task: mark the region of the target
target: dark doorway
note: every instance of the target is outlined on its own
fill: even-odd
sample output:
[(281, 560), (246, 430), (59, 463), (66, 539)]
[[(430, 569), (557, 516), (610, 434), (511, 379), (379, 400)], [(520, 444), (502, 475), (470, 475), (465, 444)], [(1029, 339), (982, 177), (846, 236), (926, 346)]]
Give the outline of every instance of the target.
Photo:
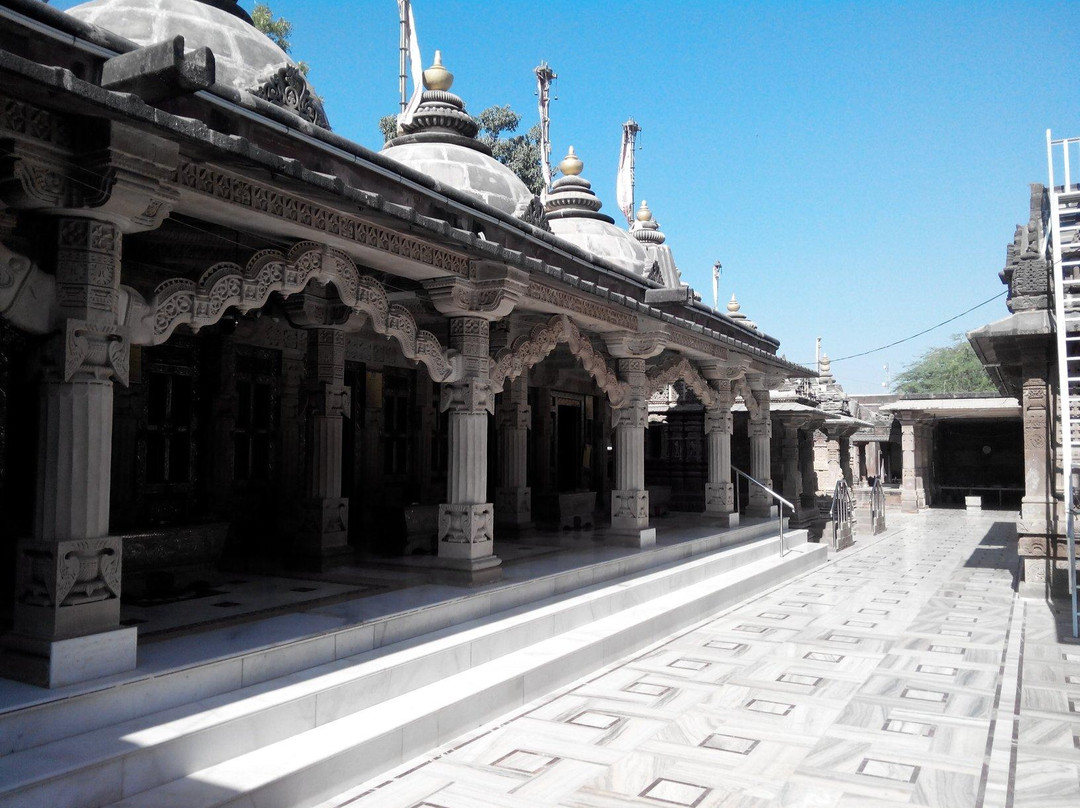
[(980, 496), (984, 508), (1018, 508), (1024, 491), (1023, 440), (1021, 420), (985, 419), (941, 421), (934, 427), (934, 478), (937, 497), (935, 504), (963, 504), (965, 496)]
[(556, 399), (556, 450), (557, 458), (556, 473), (557, 477), (556, 486), (559, 492), (577, 491), (581, 486), (583, 419), (582, 401), (561, 396)]

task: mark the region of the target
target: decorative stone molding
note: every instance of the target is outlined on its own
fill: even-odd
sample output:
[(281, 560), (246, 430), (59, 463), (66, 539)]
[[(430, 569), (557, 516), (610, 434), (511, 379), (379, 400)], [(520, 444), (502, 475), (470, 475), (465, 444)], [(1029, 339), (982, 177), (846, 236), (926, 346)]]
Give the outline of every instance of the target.
[(714, 391), (692, 363), (685, 357), (678, 357), (657, 368), (647, 376), (650, 393), (671, 384), (680, 379), (686, 382), (706, 408), (711, 408), (717, 405), (717, 399)]
[(745, 377), (743, 377), (732, 383), (732, 393), (742, 398), (749, 414), (753, 420), (758, 417), (759, 409), (758, 402)]
[(498, 320), (508, 316), (529, 287), (524, 271), (483, 263), (476, 263), (471, 266), (468, 278), (448, 276), (425, 280), (422, 284), (436, 309), (445, 316), (456, 317), (483, 318), (488, 321)]
[(514, 215), (523, 221), (551, 233), (551, 228), (543, 204), (537, 196), (533, 196), (529, 201), (520, 203), (515, 210)]
[(636, 331), (638, 326), (638, 320), (636, 316), (562, 289), (557, 289), (534, 281), (529, 283), (527, 294), (529, 298), (594, 319), (609, 323), (618, 327)]
[(726, 359), (730, 356), (728, 349), (712, 341), (703, 339), (681, 331), (677, 329), (671, 329), (668, 338), (671, 343), (684, 347), (707, 356), (719, 359)]
[(548, 356), (559, 343), (567, 343), (570, 352), (575, 356), (615, 407), (619, 407), (629, 394), (629, 387), (619, 379), (600, 354), (567, 315), (556, 315), (545, 325), (534, 328), (528, 337), (517, 338), (510, 349), (502, 349), (492, 361), (490, 375), (492, 388), (495, 393), (501, 392), (507, 380), (512, 381)]
[(7, 135), (21, 136), (28, 139), (48, 144), (60, 148), (71, 148), (73, 141), (71, 128), (66, 118), (50, 111), (32, 104), (0, 95), (0, 131)]
[(196, 283), (183, 279), (171, 279), (158, 287), (149, 305), (152, 328), (148, 334), (139, 332), (135, 341), (153, 345), (165, 342), (179, 325), (185, 324), (195, 331), (219, 321), (230, 307), (243, 312), (262, 307), (274, 291), (287, 297), (301, 293), (311, 280), (334, 284), (343, 303), (355, 312), (368, 318), (374, 330), (397, 340), (404, 355), (424, 364), (434, 381), (447, 382), (461, 377), (460, 360), (444, 348), (432, 333), (419, 329), (411, 313), (404, 306), (390, 303), (383, 286), (371, 276), (362, 275), (347, 254), (312, 242), (299, 242), (286, 255), (274, 249), (257, 252), (244, 268), (229, 262), (213, 265)]
[(175, 181), (184, 188), (260, 213), (325, 234), (339, 237), (366, 247), (421, 263), (435, 269), (463, 276), (469, 273), (469, 259), (464, 255), (446, 250), (416, 238), (285, 192), (271, 186), (260, 185), (207, 166), (183, 161), (176, 173)]
[(312, 89), (303, 73), (295, 65), (286, 65), (280, 69), (263, 84), (248, 91), (254, 95), (291, 112), (319, 127), (329, 130), (330, 126), (323, 107), (322, 101)]

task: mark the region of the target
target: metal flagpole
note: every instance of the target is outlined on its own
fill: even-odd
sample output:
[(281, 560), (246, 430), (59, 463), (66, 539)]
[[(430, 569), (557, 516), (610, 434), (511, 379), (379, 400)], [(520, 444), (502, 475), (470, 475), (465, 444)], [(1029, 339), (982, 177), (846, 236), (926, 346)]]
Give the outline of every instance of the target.
[(620, 153), (616, 192), (618, 205), (626, 217), (628, 225), (634, 221), (635, 171), (635, 158), (636, 138), (641, 129), (633, 118), (623, 124), (623, 133)]
[(407, 64), (409, 45), (408, 14), (409, 0), (397, 0), (399, 12), (399, 78), (400, 112), (404, 113), (408, 104), (407, 85)]
[(539, 146), (542, 176), (544, 181), (544, 185), (541, 195), (542, 200), (546, 199), (552, 180), (550, 160), (551, 152), (550, 129), (550, 90), (552, 81), (558, 77), (545, 60), (533, 70), (537, 79), (538, 106), (540, 119), (540, 139)]

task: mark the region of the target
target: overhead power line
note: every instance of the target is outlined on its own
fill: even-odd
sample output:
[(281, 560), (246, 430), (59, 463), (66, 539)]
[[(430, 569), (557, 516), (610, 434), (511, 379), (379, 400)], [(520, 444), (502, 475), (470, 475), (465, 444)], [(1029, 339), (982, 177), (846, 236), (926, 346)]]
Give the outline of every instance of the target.
[[(1007, 289), (945, 320), (914, 334), (873, 349), (830, 360), (833, 363), (873, 354), (906, 342), (923, 335), (954, 321), (967, 314), (1004, 296), (1008, 291)], [(808, 366), (812, 363), (801, 363)]]

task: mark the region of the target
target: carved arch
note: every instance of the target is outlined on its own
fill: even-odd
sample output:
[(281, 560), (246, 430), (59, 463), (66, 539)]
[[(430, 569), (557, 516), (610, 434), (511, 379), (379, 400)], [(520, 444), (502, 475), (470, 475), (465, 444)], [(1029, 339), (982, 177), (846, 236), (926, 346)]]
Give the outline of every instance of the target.
[(567, 343), (570, 352), (575, 356), (605, 394), (614, 408), (619, 406), (629, 397), (629, 386), (620, 380), (586, 336), (582, 334), (575, 323), (565, 315), (555, 315), (546, 324), (535, 327), (528, 336), (518, 338), (511, 347), (502, 349), (491, 362), (490, 371), (491, 386), (493, 393), (501, 392), (506, 381), (512, 381), (548, 356), (559, 343)]
[(166, 281), (157, 288), (148, 307), (148, 315), (152, 320), (152, 330), (147, 344), (159, 344), (167, 340), (179, 325), (185, 324), (195, 331), (218, 322), (230, 307), (244, 312), (264, 306), (273, 291), (288, 297), (302, 291), (311, 280), (333, 284), (344, 304), (357, 313), (366, 316), (377, 333), (392, 337), (398, 342), (405, 357), (423, 363), (434, 381), (455, 382), (463, 373), (458, 352), (443, 347), (435, 335), (419, 328), (411, 313), (400, 304), (391, 304), (382, 285), (374, 278), (361, 274), (349, 256), (342, 252), (313, 242), (297, 242), (286, 255), (276, 250), (264, 250), (255, 254), (244, 268), (228, 261), (211, 266), (196, 283), (183, 278)]
[(716, 392), (701, 375), (695, 366), (685, 357), (678, 357), (658, 367), (647, 376), (648, 386), (646, 393), (650, 395), (656, 391), (680, 379), (686, 382), (695, 393), (705, 408), (715, 407), (717, 403), (717, 397)]

